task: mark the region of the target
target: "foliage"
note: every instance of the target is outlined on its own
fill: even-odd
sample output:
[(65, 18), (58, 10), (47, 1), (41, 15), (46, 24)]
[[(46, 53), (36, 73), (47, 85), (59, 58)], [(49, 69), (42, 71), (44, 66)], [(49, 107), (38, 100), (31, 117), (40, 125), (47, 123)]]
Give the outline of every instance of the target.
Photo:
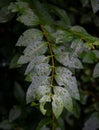
[[(95, 118), (95, 122), (99, 120), (98, 113), (99, 103), (95, 100), (99, 100), (98, 96), (99, 92), (99, 88), (97, 86), (99, 74), (99, 53), (98, 49), (99, 41), (98, 36), (94, 32), (88, 31), (82, 26), (88, 25), (92, 18), (94, 18), (94, 23), (96, 27), (99, 26), (95, 19), (99, 19), (96, 13), (97, 13), (99, 9), (99, 5), (98, 1), (94, 0), (86, 0), (77, 1), (79, 7), (76, 5), (72, 5), (72, 0), (66, 2), (68, 6), (64, 6), (65, 2), (60, 0), (56, 1), (39, 1), (41, 0), (23, 1), (19, 0), (14, 2), (9, 2), (9, 5), (2, 6), (0, 13), (2, 14), (0, 17), (0, 23), (11, 22), (11, 19), (17, 20), (20, 26), (18, 32), (23, 25), (23, 31), (19, 33), (21, 34), (17, 41), (16, 46), (18, 46), (19, 54), (15, 54), (9, 65), (10, 65), (10, 68), (18, 67), (22, 65), (26, 81), (27, 82), (23, 84), (27, 86), (29, 81), (29, 87), (25, 90), (21, 87), (19, 83), (15, 81), (14, 86), (14, 96), (21, 105), (14, 105), (10, 111), (8, 119), (5, 118), (0, 124), (0, 129), (16, 129), (21, 130), (29, 128), (24, 124), (19, 123), (26, 118), (29, 113), (31, 115), (32, 114), (32, 109), (28, 104), (25, 108), (25, 92), (26, 90), (26, 102), (32, 106), (37, 108), (33, 112), (39, 111), (44, 115), (38, 114), (42, 118), (40, 122), (35, 120), (33, 127), (31, 125), (32, 121), (29, 123), (30, 129), (45, 130), (49, 129), (54, 130), (65, 130), (65, 126), (64, 121), (66, 121), (68, 125), (74, 129), (78, 127), (76, 122), (81, 116), (80, 113), (83, 112), (86, 116), (96, 111), (98, 112), (89, 118), (90, 119), (85, 122), (85, 126), (79, 126), (80, 129), (87, 130), (91, 123), (91, 119)], [(90, 19), (84, 19), (89, 16), (83, 13), (85, 12), (89, 6), (92, 7), (91, 14), (92, 14)], [(91, 84), (95, 84), (95, 90), (92, 89), (91, 91), (86, 89), (86, 85), (89, 88)], [(92, 128), (96, 130), (99, 126), (99, 125), (94, 126), (94, 122)], [(73, 116), (73, 120), (71, 122), (69, 116)], [(81, 14), (79, 14), (79, 9), (82, 9)], [(94, 97), (89, 100), (90, 95)], [(95, 95), (94, 91), (97, 91), (97, 95)], [(23, 126), (17, 126), (18, 122), (19, 124)], [(28, 114), (26, 115), (24, 115), (25, 111)], [(18, 118), (20, 121), (17, 122), (16, 122)], [(82, 106), (86, 108), (83, 110)], [(87, 106), (87, 101), (88, 103), (89, 106)], [(39, 122), (38, 125), (35, 123)], [(79, 15), (81, 16), (79, 20)], [(77, 18), (77, 22), (75, 18)], [(20, 81), (24, 79), (20, 79)]]

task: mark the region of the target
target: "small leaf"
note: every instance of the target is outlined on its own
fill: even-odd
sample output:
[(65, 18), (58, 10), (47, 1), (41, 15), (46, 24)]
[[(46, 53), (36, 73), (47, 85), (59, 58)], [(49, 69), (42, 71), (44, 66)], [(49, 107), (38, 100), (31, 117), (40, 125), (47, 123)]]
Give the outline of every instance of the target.
[(99, 59), (99, 50), (93, 50), (92, 52), (94, 53), (97, 59)]
[(57, 67), (55, 70), (56, 75), (55, 78), (56, 82), (61, 86), (64, 85), (66, 89), (72, 97), (78, 100), (79, 100), (79, 92), (78, 91), (76, 78), (73, 76), (72, 77), (72, 73), (69, 69), (62, 67)]
[(4, 6), (4, 7), (0, 9), (0, 23), (4, 23), (9, 21), (13, 16), (13, 13), (12, 15), (11, 11), (8, 10), (8, 6)]
[(51, 8), (53, 8), (53, 12), (57, 14), (55, 15), (59, 15), (57, 16), (61, 18), (59, 19), (63, 19), (62, 20), (67, 27), (71, 25), (70, 19), (69, 18), (66, 12), (67, 11), (65, 11), (62, 9), (58, 8), (54, 6)]
[(71, 30), (74, 31), (85, 34), (89, 34), (87, 32), (83, 27), (79, 26), (76, 25), (76, 26), (71, 27)]
[(99, 62), (98, 62), (95, 67), (93, 73), (93, 77), (95, 78), (99, 77)]
[(66, 42), (68, 42), (72, 41), (73, 37), (69, 32), (62, 30), (57, 30), (57, 32), (55, 33), (53, 33), (53, 37), (55, 38), (55, 43), (58, 44)]
[(34, 57), (34, 59), (32, 59), (32, 60), (28, 65), (25, 71), (25, 74), (27, 74), (33, 69), (35, 65), (37, 65), (41, 63), (48, 63), (50, 59), (50, 57), (48, 55), (47, 57), (43, 55), (39, 56)]
[(55, 93), (52, 97), (52, 101), (53, 99), (52, 104), (52, 109), (55, 116), (57, 118), (60, 116), (63, 110), (64, 104), (62, 99), (60, 95), (56, 94)]
[(29, 62), (36, 56), (38, 56), (44, 54), (47, 50), (47, 46), (46, 42), (45, 42), (37, 41), (39, 42), (34, 42), (34, 43), (29, 45), (24, 51), (24, 55), (21, 56), (18, 61), (18, 64), (24, 64)]
[(21, 114), (21, 110), (18, 106), (14, 106), (11, 110), (9, 114), (9, 121), (11, 122), (17, 119), (17, 117), (18, 119)]
[(61, 97), (62, 101), (63, 99), (64, 107), (70, 112), (74, 111), (73, 110), (73, 106), (72, 99), (70, 95), (66, 89), (62, 87), (56, 86), (54, 88), (54, 93)]
[(18, 102), (22, 103), (23, 105), (25, 97), (25, 93), (21, 85), (17, 82), (15, 82), (14, 91), (14, 95)]
[(39, 24), (39, 19), (34, 13), (32, 10), (33, 9), (28, 8), (30, 9), (27, 9), (23, 12), (22, 13), (17, 19), (19, 22), (23, 23), (28, 26), (34, 26)]
[[(65, 66), (71, 68), (82, 69), (83, 68), (82, 64), (78, 58), (76, 57), (71, 57), (69, 53), (67, 52), (60, 52), (62, 53), (57, 54), (59, 53), (55, 54), (55, 56), (56, 60)], [(54, 52), (55, 52), (55, 51), (54, 50)]]
[(99, 10), (99, 0), (91, 0), (91, 3), (94, 14), (95, 13)]
[(40, 30), (36, 29), (29, 29), (25, 31), (20, 37), (17, 42), (16, 46), (27, 46), (31, 44), (32, 42), (33, 44), (35, 40), (35, 43), (37, 41), (41, 41), (43, 37), (43, 34)]
[(0, 129), (6, 130), (10, 130), (14, 128), (12, 127), (14, 127), (12, 123), (11, 123), (7, 120), (2, 120), (4, 121), (0, 122)]
[(48, 118), (44, 118), (43, 120), (42, 118), (38, 125), (36, 129), (37, 130), (41, 130), (44, 125), (47, 125), (51, 123), (51, 120)]
[(93, 113), (89, 119), (85, 122), (83, 130), (98, 130), (99, 128), (99, 112), (94, 112), (96, 113)]
[(45, 95), (40, 99), (39, 103), (40, 101), (40, 109), (43, 115), (45, 115), (46, 111), (44, 108), (44, 107), (46, 103), (47, 102), (51, 102), (51, 100), (50, 95)]
[(52, 70), (50, 65), (46, 63), (42, 63), (40, 64), (35, 66), (33, 70), (30, 70), (32, 71), (28, 74), (31, 79), (32, 79), (33, 76), (45, 76), (43, 75), (47, 76), (50, 75), (51, 71)]
[(26, 102), (28, 103), (33, 102), (36, 98), (38, 100), (44, 95), (48, 93), (50, 93), (50, 89), (49, 84), (50, 86), (50, 81), (49, 77), (44, 76), (40, 77), (42, 76), (38, 77), (40, 76), (35, 76), (32, 80), (32, 82), (29, 87), (27, 91), (26, 98)]
[(16, 2), (11, 2), (8, 8), (10, 10), (13, 12), (19, 12), (20, 11), (21, 12), (29, 8), (29, 7), (28, 3), (20, 1)]
[(92, 51), (88, 51), (88, 53), (87, 51), (83, 59), (83, 62), (88, 63), (94, 63), (96, 59), (96, 56), (95, 55)]

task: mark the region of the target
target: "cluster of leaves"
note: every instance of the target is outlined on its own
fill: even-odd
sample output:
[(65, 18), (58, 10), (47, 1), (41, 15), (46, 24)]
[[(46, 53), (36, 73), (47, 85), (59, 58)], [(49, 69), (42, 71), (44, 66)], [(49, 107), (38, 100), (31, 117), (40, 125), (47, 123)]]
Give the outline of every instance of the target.
[[(56, 128), (58, 129), (58, 126), (56, 126), (54, 126), (54, 118), (58, 119), (62, 113), (64, 107), (70, 112), (75, 111), (73, 110), (74, 100), (72, 99), (80, 100), (80, 98), (77, 85), (77, 81), (75, 76), (75, 69), (83, 69), (82, 63), (80, 59), (85, 63), (92, 63), (96, 61), (99, 57), (98, 56), (99, 52), (96, 50), (92, 51), (89, 49), (93, 49), (99, 45), (99, 39), (90, 35), (83, 27), (79, 26), (72, 26), (69, 18), (65, 10), (57, 7), (57, 6), (46, 3), (47, 2), (43, 3), (38, 0), (31, 3), (20, 1), (15, 2), (10, 4), (8, 8), (12, 18), (13, 14), (11, 12), (18, 14), (17, 20), (25, 25), (29, 27), (19, 38), (16, 45), (18, 46), (22, 46), (24, 49), (23, 53), (18, 60), (18, 64), (28, 64), (25, 71), (26, 81), (31, 82), (26, 94), (26, 100), (28, 104), (32, 102), (32, 106), (38, 106), (39, 102), (40, 111), (45, 115), (49, 115), (47, 119), (40, 122), (37, 129), (41, 129), (42, 125), (41, 124), (45, 125), (45, 121), (47, 124), (51, 124), (53, 130)], [(97, 63), (93, 72), (93, 77), (99, 77), (99, 63)], [(98, 4), (92, 1), (93, 12), (97, 12), (99, 10), (94, 6), (97, 5), (98, 7)], [(18, 114), (20, 114), (20, 110), (17, 108)], [(88, 0), (87, 3), (83, 3), (85, 7), (88, 3)], [(5, 22), (5, 18), (1, 21)], [(62, 130), (62, 126), (59, 126)], [(51, 112), (49, 111), (51, 107)], [(52, 115), (54, 116), (50, 119)]]

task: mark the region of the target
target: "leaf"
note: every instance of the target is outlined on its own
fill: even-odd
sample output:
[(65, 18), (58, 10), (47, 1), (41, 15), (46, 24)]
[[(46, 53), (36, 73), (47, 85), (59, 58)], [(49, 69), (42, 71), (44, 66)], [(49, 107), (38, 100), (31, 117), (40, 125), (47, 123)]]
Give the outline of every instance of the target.
[(74, 31), (88, 35), (86, 34), (88, 34), (86, 30), (82, 27), (77, 25), (74, 26), (73, 27), (72, 25), (71, 30)]
[(18, 61), (18, 64), (24, 64), (29, 62), (36, 56), (38, 56), (43, 54), (47, 51), (48, 47), (47, 49), (47, 43), (45, 42), (37, 41), (39, 42), (34, 42), (34, 43), (29, 45), (24, 51), (24, 55), (21, 56)]
[(43, 34), (40, 30), (36, 29), (29, 29), (27, 30), (21, 35), (16, 44), (16, 46), (27, 46), (31, 44), (32, 43), (36, 42), (37, 41), (41, 41), (43, 37)]
[(99, 77), (99, 61), (95, 66), (93, 73), (93, 77), (95, 78)]
[(83, 62), (88, 63), (94, 63), (96, 59), (96, 56), (95, 55), (92, 51), (88, 51), (88, 53), (87, 51), (83, 59)]
[(85, 122), (83, 130), (98, 130), (99, 128), (99, 112), (96, 112), (92, 114), (89, 119)]
[(60, 116), (63, 110), (64, 104), (62, 99), (60, 95), (56, 94), (55, 93), (52, 97), (52, 101), (53, 99), (52, 104), (52, 109), (55, 116), (57, 118)]
[(50, 124), (51, 120), (48, 118), (44, 118), (43, 120), (42, 118), (38, 125), (36, 129), (37, 130), (41, 130), (44, 125), (46, 125)]
[(54, 88), (54, 93), (59, 96), (60, 96), (63, 101), (64, 107), (70, 112), (74, 111), (73, 110), (73, 106), (72, 99), (70, 95), (66, 89), (62, 87), (56, 86)]
[(15, 82), (14, 91), (14, 95), (18, 102), (22, 103), (23, 104), (24, 104), (25, 94), (25, 93), (21, 85), (17, 82)]
[[(76, 57), (71, 57), (69, 53), (70, 52), (59, 52), (61, 53), (56, 53), (55, 56), (56, 60), (60, 63), (67, 67), (71, 68), (82, 69), (83, 68), (82, 64), (78, 58)], [(54, 50), (54, 52), (55, 52), (55, 51)]]
[(57, 16), (60, 17), (60, 18), (64, 23), (67, 27), (71, 25), (70, 19), (69, 18), (65, 10), (55, 7), (57, 6), (52, 6), (53, 12), (56, 13)]
[(0, 129), (7, 130), (11, 130), (13, 128), (13, 124), (11, 123), (7, 120), (2, 120), (4, 121), (0, 122)]
[(48, 55), (47, 57), (43, 55), (39, 56), (34, 57), (34, 59), (32, 59), (30, 63), (28, 65), (25, 71), (25, 74), (27, 74), (33, 69), (35, 65), (37, 65), (41, 63), (48, 63), (50, 59), (50, 57)]
[(55, 43), (58, 44), (66, 42), (68, 42), (72, 41), (73, 37), (71, 34), (71, 33), (68, 32), (63, 30), (57, 30), (56, 33), (53, 33), (53, 37), (55, 38)]
[(13, 13), (12, 15), (11, 11), (8, 10), (8, 6), (5, 6), (1, 8), (0, 11), (0, 23), (4, 23), (9, 21), (13, 16)]
[(97, 59), (99, 59), (99, 50), (93, 50), (92, 52), (94, 53)]
[(33, 79), (31, 78), (35, 75), (36, 76), (45, 76), (43, 75), (47, 76), (50, 75), (51, 71), (51, 66), (49, 64), (45, 63), (41, 63), (41, 64), (36, 65), (32, 71), (28, 74), (31, 79)]
[(78, 100), (79, 100), (79, 92), (78, 91), (76, 78), (73, 76), (72, 77), (72, 73), (69, 69), (62, 67), (57, 67), (55, 70), (56, 75), (55, 78), (56, 81), (61, 87), (62, 85), (65, 86), (66, 89), (72, 97)]
[(46, 111), (44, 108), (44, 107), (46, 103), (47, 102), (51, 102), (51, 100), (50, 95), (45, 95), (40, 99), (39, 103), (40, 101), (40, 109), (43, 115), (45, 115)]
[(11, 2), (8, 8), (10, 10), (13, 12), (22, 12), (27, 9), (29, 8), (29, 6), (27, 2), (17, 1), (19, 2)]
[(28, 26), (34, 26), (39, 24), (40, 23), (39, 19), (32, 10), (33, 9), (28, 8), (30, 9), (26, 9), (17, 19), (19, 22), (23, 23)]
[(21, 110), (18, 106), (14, 106), (11, 110), (9, 114), (9, 121), (11, 122), (17, 119), (17, 117), (18, 119), (21, 114)]
[(83, 7), (86, 7), (88, 4), (89, 0), (81, 0)]
[(95, 13), (99, 10), (99, 0), (91, 0), (91, 3), (94, 14)]
[(32, 82), (29, 87), (26, 94), (26, 102), (28, 103), (33, 102), (36, 98), (38, 100), (44, 95), (48, 93), (50, 93), (50, 86), (49, 88), (50, 81), (49, 77), (43, 76), (38, 77), (40, 76), (34, 76), (32, 80)]
[(76, 57), (83, 52), (84, 48), (84, 45), (82, 44), (84, 44), (82, 40), (80, 39), (77, 39), (73, 40), (71, 44), (71, 48), (73, 49), (71, 55), (73, 56), (71, 57)]

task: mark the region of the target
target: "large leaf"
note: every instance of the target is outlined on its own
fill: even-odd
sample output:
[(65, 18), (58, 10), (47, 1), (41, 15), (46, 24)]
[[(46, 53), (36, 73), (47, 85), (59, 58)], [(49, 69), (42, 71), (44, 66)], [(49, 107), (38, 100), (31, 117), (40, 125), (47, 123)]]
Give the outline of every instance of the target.
[(41, 112), (45, 115), (46, 111), (46, 109), (44, 109), (44, 107), (47, 102), (51, 102), (51, 98), (50, 95), (45, 95), (40, 99), (39, 103), (40, 101), (40, 108)]
[(25, 71), (25, 74), (29, 73), (34, 67), (34, 66), (39, 64), (42, 63), (48, 63), (50, 59), (50, 57), (48, 55), (47, 57), (43, 55), (39, 56), (34, 57), (34, 59), (32, 59), (30, 63), (28, 65)]
[(92, 8), (94, 13), (96, 13), (99, 9), (99, 0), (91, 0)]
[(19, 58), (18, 63), (21, 64), (27, 63), (34, 59), (35, 57), (36, 56), (44, 54), (47, 50), (47, 43), (42, 41), (38, 41), (36, 42), (35, 42), (31, 44), (28, 46), (27, 47), (24, 51), (24, 55), (23, 55)]
[(36, 42), (37, 41), (41, 41), (43, 37), (43, 34), (40, 30), (36, 29), (29, 29), (27, 30), (22, 34), (18, 40), (16, 45), (19, 46), (27, 46), (34, 42), (35, 41)]
[(72, 77), (72, 73), (69, 69), (62, 67), (57, 67), (55, 70), (56, 75), (55, 78), (57, 82), (61, 87), (62, 85), (65, 86), (65, 87), (68, 91), (72, 97), (79, 100), (79, 92), (78, 91), (76, 78), (73, 76)]
[(56, 86), (54, 88), (54, 93), (59, 96), (60, 96), (63, 101), (64, 105), (65, 108), (70, 112), (74, 111), (73, 110), (73, 106), (72, 99), (70, 95), (66, 89), (62, 87)]
[(99, 61), (95, 66), (93, 73), (93, 77), (95, 78), (99, 77)]
[(56, 94), (55, 93), (52, 97), (52, 101), (53, 99), (52, 104), (52, 109), (55, 116), (57, 118), (60, 116), (63, 110), (64, 105), (63, 100), (60, 95)]

